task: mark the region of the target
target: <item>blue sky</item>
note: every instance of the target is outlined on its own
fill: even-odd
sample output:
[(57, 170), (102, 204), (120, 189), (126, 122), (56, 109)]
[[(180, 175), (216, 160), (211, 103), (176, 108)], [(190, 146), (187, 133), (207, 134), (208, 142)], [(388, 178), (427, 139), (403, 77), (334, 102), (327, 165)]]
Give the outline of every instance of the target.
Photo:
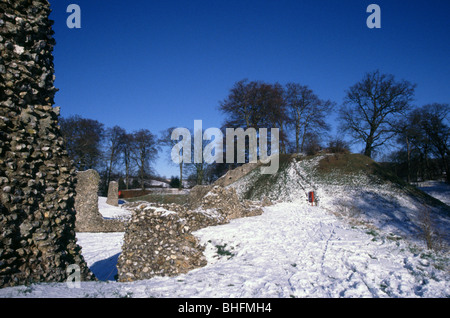
[[(55, 21), (55, 86), (60, 89), (55, 98), (55, 106), (61, 106), (61, 114), (65, 117), (76, 114), (103, 122), (107, 128), (118, 125), (131, 132), (145, 127), (156, 134), (171, 126), (193, 128), (194, 119), (203, 119), (203, 128), (220, 127), (225, 117), (218, 111), (219, 102), (224, 99), (235, 82), (245, 78), (283, 84), (294, 82), (309, 86), (320, 98), (330, 99), (341, 105), (346, 90), (362, 78), (365, 73), (377, 69), (417, 84), (415, 104), (419, 106), (433, 102), (450, 103), (450, 1), (444, 0), (403, 1), (399, 0), (292, 0), (242, 0), (136, 1), (114, 0), (49, 0), (53, 11), (50, 17)], [(66, 24), (67, 6), (73, 2), (81, 7), (81, 29), (69, 29)], [(373, 2), (381, 7), (381, 29), (368, 29), (366, 8)], [(177, 174), (177, 167), (168, 164), (169, 153), (162, 153), (154, 167), (159, 174), (168, 176)]]

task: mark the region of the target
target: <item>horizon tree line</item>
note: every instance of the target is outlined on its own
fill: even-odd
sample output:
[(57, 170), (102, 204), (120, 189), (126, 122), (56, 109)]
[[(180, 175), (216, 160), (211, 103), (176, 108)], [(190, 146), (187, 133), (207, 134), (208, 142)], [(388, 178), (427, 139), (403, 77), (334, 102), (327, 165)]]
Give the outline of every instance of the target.
[[(280, 154), (301, 153), (314, 154), (323, 149), (333, 152), (349, 152), (351, 146), (362, 146), (361, 153), (371, 158), (384, 153), (384, 157), (397, 174), (408, 182), (445, 175), (446, 181), (450, 183), (450, 149), (449, 104), (434, 103), (418, 107), (413, 105), (416, 85), (404, 80), (397, 80), (392, 74), (383, 74), (378, 70), (364, 74), (363, 78), (345, 91), (344, 102), (338, 107), (334, 101), (322, 99), (307, 85), (292, 82), (284, 85), (244, 79), (234, 83), (227, 96), (218, 104), (218, 110), (225, 116), (222, 129), (229, 128), (279, 128)], [(67, 152), (79, 170), (96, 169), (101, 171), (104, 187), (119, 176), (123, 179), (122, 188), (129, 188), (133, 179), (144, 190), (146, 180), (159, 178), (151, 166), (163, 148), (171, 150), (176, 141), (170, 139), (173, 126), (159, 133), (159, 137), (145, 128), (130, 133), (118, 126), (107, 128), (96, 120), (86, 119), (76, 115), (60, 119), (60, 126), (66, 141)], [(180, 163), (178, 181), (172, 182), (181, 188), (184, 180), (190, 179), (192, 185), (212, 182), (238, 164), (186, 164)], [(338, 123), (338, 136), (330, 136), (331, 126), (327, 116), (334, 114)]]

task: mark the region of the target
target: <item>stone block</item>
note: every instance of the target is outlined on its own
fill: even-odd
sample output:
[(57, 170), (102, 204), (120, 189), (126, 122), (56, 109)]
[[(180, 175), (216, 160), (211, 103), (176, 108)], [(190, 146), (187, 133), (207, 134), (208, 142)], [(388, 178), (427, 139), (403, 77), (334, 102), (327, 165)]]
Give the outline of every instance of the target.
[(118, 183), (115, 181), (111, 181), (109, 184), (108, 190), (107, 199), (106, 203), (113, 206), (118, 206)]
[(117, 232), (124, 231), (124, 223), (120, 220), (105, 220), (99, 211), (98, 202), (98, 193), (100, 178), (98, 172), (92, 169), (84, 171), (79, 171), (77, 174), (77, 180), (75, 204), (76, 213), (76, 231), (81, 232)]

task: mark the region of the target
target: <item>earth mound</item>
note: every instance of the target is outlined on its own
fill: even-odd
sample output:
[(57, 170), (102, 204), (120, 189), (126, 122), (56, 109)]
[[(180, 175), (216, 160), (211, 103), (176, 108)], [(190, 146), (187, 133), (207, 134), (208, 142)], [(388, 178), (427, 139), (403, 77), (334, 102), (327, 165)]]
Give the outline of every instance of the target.
[(280, 168), (276, 174), (268, 175), (262, 174), (256, 165), (249, 169), (241, 169), (243, 173), (237, 175), (234, 171), (229, 179), (227, 175), (217, 181), (221, 183), (227, 181), (225, 188), (234, 188), (240, 199), (261, 201), (268, 198), (273, 202), (297, 202), (301, 204), (308, 204), (308, 192), (314, 191), (317, 204), (335, 214), (346, 218), (355, 223), (368, 223), (389, 233), (422, 241), (428, 235), (433, 235), (446, 246), (450, 241), (448, 236), (450, 225), (450, 207), (444, 203), (400, 179), (372, 159), (360, 154), (352, 154), (323, 154), (308, 156), (300, 154), (288, 155), (280, 155)]

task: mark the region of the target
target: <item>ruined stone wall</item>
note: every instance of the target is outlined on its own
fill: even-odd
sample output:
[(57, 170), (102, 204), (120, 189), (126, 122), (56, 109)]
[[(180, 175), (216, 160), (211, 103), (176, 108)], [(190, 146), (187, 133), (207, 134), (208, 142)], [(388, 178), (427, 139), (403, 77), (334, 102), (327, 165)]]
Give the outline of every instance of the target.
[(0, 0), (0, 287), (10, 286), (35, 282), (61, 282), (67, 279), (66, 267), (74, 263), (80, 266), (82, 280), (92, 279), (93, 276), (87, 267), (75, 238), (75, 220), (74, 197), (75, 170), (67, 155), (58, 124), (59, 108), (53, 108), (55, 89), (54, 84), (54, 70), (52, 52), (55, 42), (53, 38), (52, 23), (48, 18), (50, 11), (47, 0)]
[[(190, 198), (191, 205), (190, 209), (199, 210), (215, 210), (218, 214), (223, 216), (227, 222), (232, 219), (260, 215), (262, 211), (259, 205), (256, 205), (252, 202), (248, 200), (240, 200), (234, 188), (228, 188), (217, 185), (212, 186), (205, 186), (211, 189), (199, 200)], [(190, 197), (194, 197), (196, 192), (195, 186), (191, 194), (190, 192)], [(205, 187), (204, 185), (199, 187)]]
[(263, 212), (260, 204), (246, 200), (240, 202), (234, 189), (217, 186), (196, 186), (191, 193), (188, 205), (166, 204), (153, 204), (146, 202), (136, 202), (126, 204), (127, 208), (133, 210), (132, 215), (126, 227), (124, 242), (117, 266), (119, 281), (131, 281), (151, 278), (155, 276), (174, 276), (208, 264), (203, 254), (204, 247), (200, 245), (192, 232), (205, 227), (226, 224), (232, 219), (259, 215)]
[(203, 247), (199, 245), (198, 240), (193, 236), (186, 220), (181, 218), (176, 212), (170, 211), (163, 209), (142, 204), (134, 209), (131, 219), (128, 223), (124, 238), (124, 244), (122, 248), (122, 252), (119, 257), (117, 266), (118, 270), (118, 280), (124, 282), (144, 279), (148, 279), (155, 276), (175, 276), (206, 265), (206, 259), (203, 255)]
[(76, 221), (76, 232), (121, 232), (125, 230), (125, 227), (123, 222), (119, 220), (104, 219), (99, 211), (98, 202), (98, 192), (100, 177), (97, 171), (91, 169), (77, 172), (76, 199), (75, 197)]

